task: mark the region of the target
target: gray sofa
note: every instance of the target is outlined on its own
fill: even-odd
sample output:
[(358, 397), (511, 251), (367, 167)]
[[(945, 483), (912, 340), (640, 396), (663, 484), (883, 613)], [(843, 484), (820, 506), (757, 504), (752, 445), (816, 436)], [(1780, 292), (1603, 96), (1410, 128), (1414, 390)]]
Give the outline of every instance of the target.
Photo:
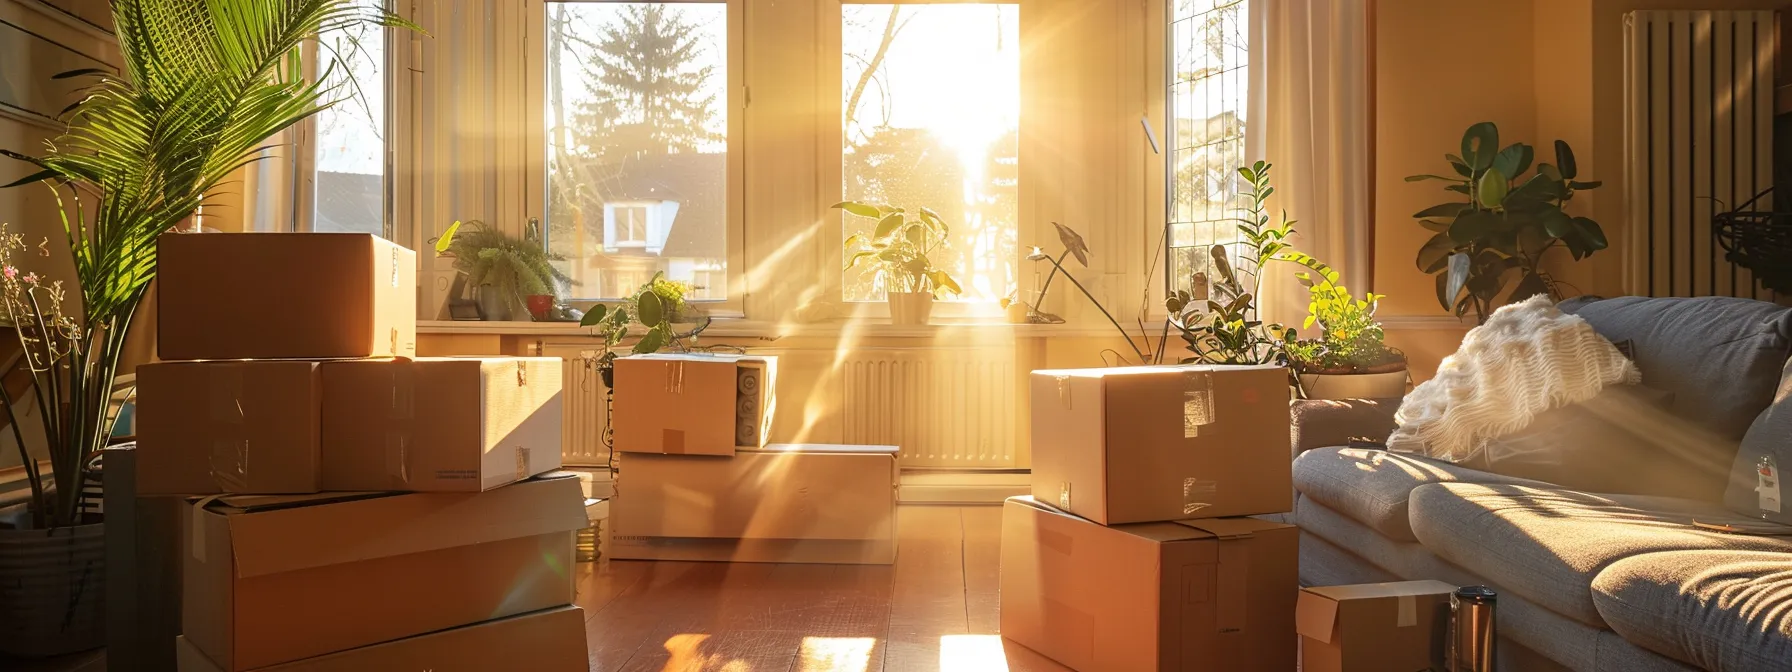
[(1648, 386), (1674, 393), (1671, 418), (1731, 454), (1737, 463), (1722, 481), (1730, 487), (1730, 509), (1720, 491), (1703, 501), (1636, 494), (1587, 493), (1421, 458), (1348, 445), (1349, 437), (1385, 438), (1397, 402), (1297, 402), (1294, 410), (1296, 511), (1301, 537), (1301, 580), (1307, 586), (1433, 578), (1458, 585), (1488, 584), (1500, 592), (1498, 624), (1504, 669), (1792, 671), (1792, 537), (1724, 534), (1691, 523), (1762, 523), (1741, 513), (1754, 501), (1752, 489), (1738, 495), (1739, 483), (1762, 449), (1778, 450), (1780, 469), (1792, 468), (1785, 449), (1792, 441), (1792, 309), (1741, 299), (1625, 299), (1564, 301), (1563, 310), (1579, 314), (1612, 342), (1627, 342)]

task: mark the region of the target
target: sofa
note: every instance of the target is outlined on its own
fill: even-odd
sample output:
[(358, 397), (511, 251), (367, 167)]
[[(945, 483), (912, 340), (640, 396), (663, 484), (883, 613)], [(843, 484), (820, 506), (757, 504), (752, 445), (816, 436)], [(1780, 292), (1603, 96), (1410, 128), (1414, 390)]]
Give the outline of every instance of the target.
[[(1782, 471), (1792, 435), (1792, 309), (1764, 302), (1725, 298), (1625, 298), (1565, 300), (1560, 307), (1587, 320), (1601, 335), (1627, 349), (1643, 374), (1643, 385), (1673, 393), (1666, 414), (1734, 454), (1727, 499), (1721, 492), (1705, 498), (1586, 492), (1371, 447), (1391, 430), (1398, 401), (1295, 402), (1293, 413), (1295, 522), (1301, 529), (1301, 581), (1307, 586), (1436, 578), (1456, 585), (1487, 584), (1499, 592), (1497, 618), (1502, 670), (1650, 671), (1655, 670), (1792, 671), (1792, 536), (1781, 536), (1754, 510), (1753, 482), (1742, 483), (1764, 448), (1778, 452)], [(1768, 534), (1730, 534), (1695, 524), (1748, 526)]]

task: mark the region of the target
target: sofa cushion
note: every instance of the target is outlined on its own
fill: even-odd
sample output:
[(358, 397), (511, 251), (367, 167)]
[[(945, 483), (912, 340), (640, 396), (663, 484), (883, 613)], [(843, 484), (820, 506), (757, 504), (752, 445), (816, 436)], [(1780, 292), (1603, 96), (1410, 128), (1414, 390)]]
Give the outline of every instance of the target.
[[(1730, 472), (1724, 502), (1728, 508), (1744, 515), (1765, 518), (1779, 523), (1792, 524), (1792, 502), (1787, 501), (1792, 494), (1792, 484), (1787, 484), (1785, 472), (1792, 467), (1792, 364), (1788, 366), (1773, 404), (1756, 419), (1743, 439)], [(1762, 474), (1763, 458), (1771, 458), (1774, 472), (1771, 483)]]
[(1293, 465), (1293, 483), (1304, 496), (1367, 525), (1388, 538), (1403, 541), (1416, 541), (1408, 517), (1408, 498), (1413, 489), (1423, 484), (1446, 482), (1507, 483), (1549, 487), (1547, 483), (1489, 473), (1415, 455), (1363, 448), (1328, 447), (1308, 451), (1295, 458)]
[(1618, 560), (1644, 553), (1675, 550), (1747, 550), (1792, 551), (1792, 539), (1733, 535), (1696, 528), (1692, 520), (1708, 523), (1742, 523), (1747, 521), (1716, 505), (1667, 498), (1626, 495), (1596, 495), (1560, 489), (1500, 484), (1443, 483), (1420, 486), (1411, 495), (1410, 516), (1417, 539), (1438, 556), (1561, 614), (1590, 625), (1601, 626), (1604, 622), (1593, 602), (1591, 585), (1598, 572)]
[(1617, 561), (1598, 574), (1592, 586), (1595, 606), (1613, 630), (1636, 644), (1668, 656), (1712, 671), (1792, 672), (1792, 553), (1720, 551), (1678, 551), (1639, 555)]
[(1561, 302), (1560, 309), (1586, 319), (1599, 334), (1614, 342), (1630, 341), (1645, 385), (1675, 393), (1674, 408), (1681, 417), (1698, 421), (1732, 442), (1740, 438), (1758, 414), (1767, 406), (1780, 379), (1781, 370), (1792, 353), (1792, 309), (1765, 302), (1725, 297), (1677, 298), (1622, 297), (1607, 299), (1577, 298)]
[(1303, 400), (1291, 401), (1290, 410), (1291, 444), (1296, 455), (1311, 449), (1332, 446), (1345, 446), (1359, 440), (1382, 444), (1396, 426), (1393, 418), (1401, 399)]

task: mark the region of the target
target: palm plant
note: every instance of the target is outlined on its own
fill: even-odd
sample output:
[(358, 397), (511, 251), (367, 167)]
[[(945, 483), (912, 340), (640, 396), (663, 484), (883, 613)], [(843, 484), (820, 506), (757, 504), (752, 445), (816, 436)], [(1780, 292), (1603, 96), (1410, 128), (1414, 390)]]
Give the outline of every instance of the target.
[[(104, 446), (117, 415), (110, 403), (113, 381), (134, 314), (156, 272), (156, 239), (196, 215), (203, 203), (270, 137), (335, 102), (338, 92), (302, 77), (298, 55), (301, 44), (322, 32), (367, 22), (412, 27), (390, 13), (350, 0), (112, 0), (111, 6), (125, 73), (88, 69), (56, 75), (89, 80), (80, 100), (65, 112), (66, 132), (34, 157), (6, 150), (3, 155), (33, 164), (40, 170), (7, 186), (47, 183), (61, 205), (61, 223), (78, 282), (79, 305), (70, 306), (65, 325), (46, 307), (27, 300), (13, 319), (34, 375), (53, 471), (54, 497), (28, 457), (36, 525), (63, 526), (79, 523), (81, 484), (92, 456)], [(66, 327), (66, 347), (50, 348), (44, 334)]]

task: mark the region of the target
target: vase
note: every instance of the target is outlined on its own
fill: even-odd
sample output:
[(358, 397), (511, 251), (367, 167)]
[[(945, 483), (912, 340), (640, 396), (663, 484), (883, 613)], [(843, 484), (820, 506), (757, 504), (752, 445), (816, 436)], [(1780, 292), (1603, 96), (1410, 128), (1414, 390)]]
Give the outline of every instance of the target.
[(0, 529), (0, 653), (23, 658), (42, 658), (96, 648), (105, 645), (104, 524), (97, 523), (50, 529)]
[(930, 292), (887, 292), (887, 300), (893, 325), (915, 326), (928, 324), (934, 301), (933, 296)]
[(506, 321), (511, 319), (511, 301), (504, 297), (493, 285), (481, 285), (476, 292), (476, 300), (481, 319), (485, 321)]
[(1397, 370), (1365, 373), (1300, 373), (1301, 384), (1307, 399), (1341, 400), (1346, 399), (1383, 399), (1404, 397), (1407, 390), (1408, 370), (1403, 367)]

